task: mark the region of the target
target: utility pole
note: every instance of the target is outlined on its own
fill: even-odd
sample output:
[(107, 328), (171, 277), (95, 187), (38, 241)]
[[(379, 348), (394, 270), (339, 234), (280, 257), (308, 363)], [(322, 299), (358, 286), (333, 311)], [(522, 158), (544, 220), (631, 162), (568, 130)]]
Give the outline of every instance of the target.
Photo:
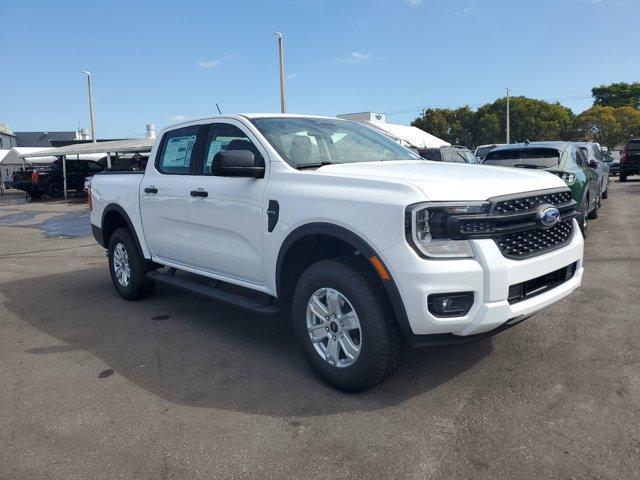
[(506, 143), (510, 145), (510, 89), (506, 87)]
[(95, 128), (95, 121), (93, 105), (92, 84), (92, 79), (90, 71), (83, 71), (81, 72), (87, 76), (88, 86), (89, 106), (90, 112), (91, 128), (92, 142), (95, 143), (97, 142)]
[(279, 64), (280, 86), (280, 105), (281, 113), (286, 113), (285, 88), (284, 56), (283, 34), (279, 32), (273, 32), (277, 39), (279, 56)]

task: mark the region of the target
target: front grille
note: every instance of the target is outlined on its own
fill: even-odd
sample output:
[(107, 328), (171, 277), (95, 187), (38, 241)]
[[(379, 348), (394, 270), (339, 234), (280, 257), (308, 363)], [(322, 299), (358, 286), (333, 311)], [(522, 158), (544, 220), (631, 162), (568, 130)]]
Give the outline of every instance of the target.
[(540, 228), (501, 236), (495, 239), (498, 246), (504, 256), (509, 258), (520, 259), (529, 257), (561, 247), (568, 243), (572, 237), (573, 227), (573, 219), (561, 221), (549, 229), (544, 229)]
[(577, 261), (560, 269), (524, 282), (509, 286), (508, 300), (509, 304), (514, 304), (541, 294), (556, 287), (569, 280), (574, 276), (577, 266)]
[[(563, 188), (520, 195), (501, 196), (490, 199), (487, 213), (450, 215), (445, 219), (447, 235), (454, 240), (473, 239), (494, 239), (504, 257), (514, 259), (522, 259), (542, 254), (570, 243), (573, 233), (573, 219), (577, 214), (575, 209), (576, 203), (571, 197), (571, 191), (567, 188)], [(550, 227), (543, 225), (542, 214), (549, 207), (556, 207), (561, 214), (557, 223)]]
[(521, 198), (516, 198), (500, 201), (495, 204), (495, 213), (501, 214), (520, 213), (533, 211), (539, 206), (543, 204), (550, 204), (557, 207), (571, 201), (571, 191), (559, 191), (557, 192), (543, 194)]

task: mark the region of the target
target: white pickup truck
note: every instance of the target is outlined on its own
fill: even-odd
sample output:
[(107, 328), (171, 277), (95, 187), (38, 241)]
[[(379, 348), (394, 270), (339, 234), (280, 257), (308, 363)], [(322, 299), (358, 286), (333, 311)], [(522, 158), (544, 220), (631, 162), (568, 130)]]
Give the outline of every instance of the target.
[(147, 296), (159, 282), (263, 313), (276, 313), (283, 304), (292, 304), (293, 331), (311, 365), (330, 384), (346, 391), (362, 391), (385, 380), (400, 363), (404, 336), (412, 346), (461, 343), (488, 336), (510, 327), (569, 294), (580, 285), (583, 273), (583, 244), (569, 188), (557, 177), (546, 172), (427, 161), (371, 128), (350, 121), (319, 117), (271, 114), (223, 115), (164, 128), (153, 148), (145, 172), (103, 172), (91, 181), (91, 220), (94, 236), (108, 251), (108, 262), (114, 286), (122, 297), (131, 301)]

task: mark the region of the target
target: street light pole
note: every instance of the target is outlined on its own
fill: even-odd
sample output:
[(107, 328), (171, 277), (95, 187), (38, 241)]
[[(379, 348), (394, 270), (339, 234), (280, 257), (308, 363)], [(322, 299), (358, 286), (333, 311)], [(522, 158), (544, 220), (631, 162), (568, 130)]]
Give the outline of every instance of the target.
[(281, 113), (286, 113), (285, 88), (285, 83), (284, 60), (284, 55), (283, 34), (279, 32), (274, 33), (277, 39), (279, 56), (279, 64), (280, 86), (280, 105)]
[(95, 130), (95, 121), (93, 104), (92, 83), (92, 79), (90, 71), (83, 71), (81, 72), (87, 76), (88, 86), (89, 106), (90, 112), (91, 128), (92, 142), (95, 143), (97, 142)]
[(506, 87), (506, 94), (507, 92), (506, 101), (506, 143), (510, 145), (510, 89)]

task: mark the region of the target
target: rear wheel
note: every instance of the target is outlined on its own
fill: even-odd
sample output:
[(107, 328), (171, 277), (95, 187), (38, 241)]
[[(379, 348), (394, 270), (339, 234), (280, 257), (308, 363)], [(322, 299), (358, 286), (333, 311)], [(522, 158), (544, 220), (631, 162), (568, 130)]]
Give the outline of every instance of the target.
[(377, 288), (354, 268), (336, 260), (325, 260), (312, 265), (302, 275), (296, 287), (293, 300), (293, 313), (294, 329), (307, 360), (319, 375), (330, 384), (338, 389), (350, 392), (364, 391), (382, 382), (397, 369), (401, 359), (402, 349), (400, 334), (392, 314), (381, 299)]
[(627, 175), (623, 173), (620, 173), (619, 176), (619, 181), (622, 182), (626, 182), (627, 180)]
[(608, 188), (608, 184), (607, 186), (607, 190), (606, 188), (602, 194), (602, 199), (607, 199), (608, 197), (608, 192), (609, 194)]
[(119, 228), (112, 235), (109, 243), (108, 254), (109, 269), (113, 283), (120, 296), (127, 300), (137, 300), (147, 297), (153, 290), (156, 283), (147, 278), (148, 264), (144, 259), (139, 252), (129, 229), (125, 228)]
[(62, 197), (64, 193), (63, 190), (63, 185), (60, 183), (56, 182), (52, 182), (47, 185), (46, 192), (47, 190), (47, 195), (52, 198), (57, 198)]

